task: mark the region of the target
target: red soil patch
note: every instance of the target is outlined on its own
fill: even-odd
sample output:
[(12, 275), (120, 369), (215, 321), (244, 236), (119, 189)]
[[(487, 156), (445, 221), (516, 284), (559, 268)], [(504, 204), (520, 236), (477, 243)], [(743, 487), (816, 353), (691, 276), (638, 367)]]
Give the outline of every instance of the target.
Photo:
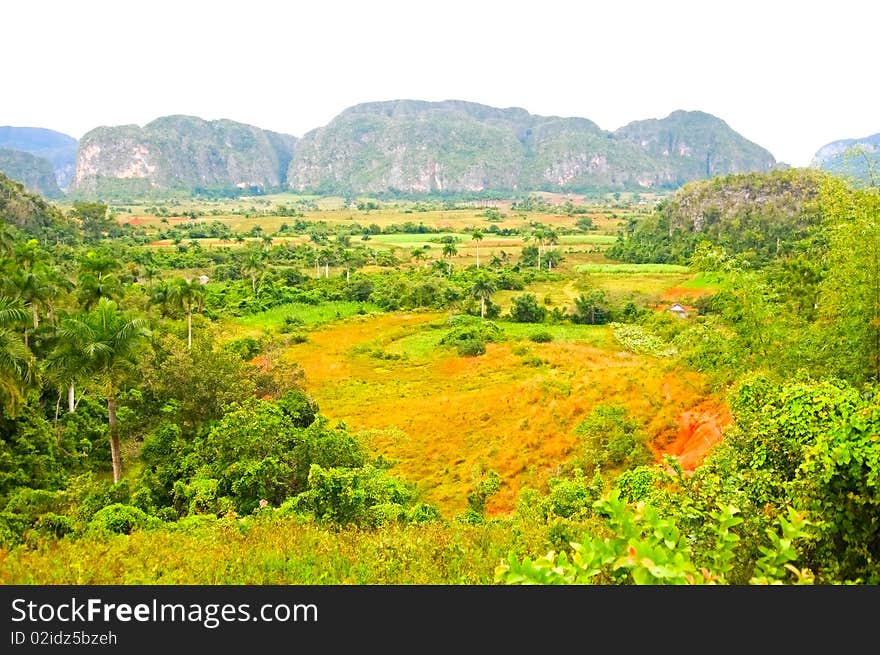
[(661, 295), (662, 299), (673, 301), (678, 301), (685, 298), (696, 298), (713, 293), (713, 290), (704, 288), (691, 288), (679, 286), (674, 286), (665, 290)]
[(727, 406), (720, 406), (711, 401), (706, 401), (689, 410), (682, 412), (678, 418), (678, 431), (669, 430), (661, 434), (654, 440), (653, 449), (659, 461), (665, 455), (675, 456), (684, 471), (692, 471), (698, 466), (711, 448), (722, 439), (723, 432), (732, 422), (732, 417)]

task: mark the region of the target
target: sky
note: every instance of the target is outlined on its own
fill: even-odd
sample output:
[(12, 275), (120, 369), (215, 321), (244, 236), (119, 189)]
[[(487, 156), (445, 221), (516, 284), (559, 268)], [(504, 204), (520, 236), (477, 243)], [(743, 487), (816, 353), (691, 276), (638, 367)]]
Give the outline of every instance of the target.
[(499, 107), (521, 107), (534, 114), (587, 117), (609, 131), (635, 120), (661, 118), (678, 109), (706, 111), (724, 120), (730, 127), (792, 166), (807, 166), (816, 150), (831, 141), (880, 133), (880, 95), (876, 38), (880, 3), (869, 0), (818, 3), (775, 0), (729, 2), (654, 0), (496, 2), (475, 0), (396, 1), (190, 0), (166, 1), (30, 0), (5, 3), (0, 21), (0, 125), (47, 127), (78, 138), (98, 125), (144, 124), (168, 114), (187, 114), (209, 119), (226, 118), (297, 136), (324, 125), (345, 108), (363, 102), (404, 98), (428, 100), (461, 99)]

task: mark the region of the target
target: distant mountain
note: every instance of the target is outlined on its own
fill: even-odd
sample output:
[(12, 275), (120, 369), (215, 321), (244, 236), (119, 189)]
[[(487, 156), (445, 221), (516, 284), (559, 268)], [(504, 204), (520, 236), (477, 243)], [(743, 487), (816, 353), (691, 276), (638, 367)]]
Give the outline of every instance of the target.
[(64, 195), (58, 186), (52, 164), (46, 159), (22, 151), (0, 148), (0, 171), (13, 180), (20, 182), (29, 190), (48, 198), (59, 198)]
[(80, 141), (72, 192), (85, 195), (118, 192), (136, 194), (159, 190), (229, 189), (233, 188), (269, 190), (283, 188), (287, 169), (297, 142), (293, 136), (266, 131), (256, 127), (228, 120), (207, 121), (197, 117), (177, 115), (159, 118), (143, 127), (135, 125), (96, 128), (84, 135)]
[(61, 190), (66, 190), (73, 178), (77, 149), (77, 140), (71, 136), (49, 129), (29, 127), (0, 126), (0, 148), (21, 151), (49, 161), (53, 167), (57, 185)]
[(305, 134), (287, 173), (288, 185), (295, 190), (367, 193), (398, 191), (406, 193), (553, 190), (579, 190), (618, 188), (676, 187), (686, 182), (720, 174), (770, 170), (776, 164), (772, 154), (734, 132), (724, 121), (705, 113), (677, 111), (664, 119), (635, 122), (615, 132), (604, 131), (589, 119), (536, 116), (520, 108), (500, 109), (458, 100), (436, 102), (399, 100), (361, 104), (347, 109), (325, 126)]
[(775, 159), (768, 151), (743, 137), (733, 130), (722, 120), (710, 114), (697, 111), (688, 112), (679, 110), (660, 120), (652, 119), (633, 122), (616, 131), (615, 136), (626, 139), (642, 148), (654, 161), (660, 163), (661, 178), (678, 186), (688, 181), (734, 173), (768, 171), (776, 166)]
[(871, 174), (875, 177), (875, 182), (880, 182), (880, 164), (880, 133), (858, 139), (846, 139), (835, 141), (825, 145), (816, 152), (811, 163), (812, 167), (820, 169), (866, 182), (871, 181)]
[(311, 130), (301, 139), (226, 120), (208, 121), (189, 116), (162, 117), (145, 126), (100, 127), (86, 134), (80, 141), (73, 192), (84, 196), (117, 193), (136, 195), (157, 191), (230, 188), (289, 189), (322, 193), (400, 193), (570, 191), (605, 189), (676, 188), (687, 182), (721, 174), (771, 170), (777, 164), (770, 153), (736, 133), (723, 120), (701, 112), (676, 111), (664, 119), (635, 122), (611, 133), (585, 118), (536, 116), (520, 108), (498, 108), (457, 100), (439, 102), (396, 100), (361, 104), (345, 110), (324, 127)]

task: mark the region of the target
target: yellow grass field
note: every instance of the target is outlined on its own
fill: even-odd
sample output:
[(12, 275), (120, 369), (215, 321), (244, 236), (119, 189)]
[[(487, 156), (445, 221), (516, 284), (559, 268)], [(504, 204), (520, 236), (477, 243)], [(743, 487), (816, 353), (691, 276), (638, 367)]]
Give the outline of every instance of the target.
[(608, 327), (592, 327), (579, 331), (579, 338), (538, 344), (523, 340), (488, 345), (485, 356), (466, 358), (437, 344), (443, 332), (430, 326), (444, 320), (445, 314), (409, 313), (354, 317), (310, 334), (310, 341), (290, 347), (285, 356), (303, 367), (306, 387), (319, 403), (322, 413), (362, 434), (374, 452), (395, 463), (394, 473), (416, 484), (426, 499), (450, 516), (465, 510), (467, 494), (481, 474), (494, 469), (504, 478), (501, 491), (489, 500), (489, 514), (510, 513), (523, 486), (540, 488), (574, 452), (579, 443), (573, 429), (590, 409), (597, 404), (623, 404), (658, 440), (675, 432), (679, 415), (706, 400), (706, 388), (700, 375), (671, 368), (659, 359), (624, 352), (613, 344)]

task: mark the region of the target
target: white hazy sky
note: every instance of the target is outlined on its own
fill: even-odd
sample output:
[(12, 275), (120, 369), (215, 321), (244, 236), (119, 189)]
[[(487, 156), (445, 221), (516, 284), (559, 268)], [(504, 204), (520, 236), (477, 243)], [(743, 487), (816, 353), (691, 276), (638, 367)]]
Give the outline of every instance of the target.
[(677, 109), (707, 111), (792, 166), (806, 166), (817, 149), (829, 141), (880, 133), (877, 33), (880, 5), (876, 0), (691, 2), (651, 0), (494, 2), (474, 0), (315, 2), (249, 0), (177, 1), (9, 0), (0, 13), (0, 125), (47, 127), (78, 137), (98, 125), (143, 124), (166, 114), (189, 114), (208, 119), (227, 118), (298, 136), (325, 124), (345, 108), (361, 102), (405, 98), (432, 100), (461, 99), (502, 107), (518, 106), (538, 115), (585, 116), (609, 131), (635, 120), (662, 117)]

